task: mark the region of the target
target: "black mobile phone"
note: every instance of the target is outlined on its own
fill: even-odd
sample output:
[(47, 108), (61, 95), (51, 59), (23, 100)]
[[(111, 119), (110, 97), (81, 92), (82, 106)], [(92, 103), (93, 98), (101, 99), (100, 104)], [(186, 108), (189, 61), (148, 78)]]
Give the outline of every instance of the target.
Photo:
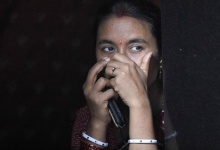
[[(123, 128), (125, 125), (125, 120), (116, 102), (116, 99), (112, 98), (111, 98), (108, 103), (108, 107), (110, 115), (116, 127)], [(97, 78), (97, 79), (101, 77), (104, 77), (105, 69), (105, 67), (99, 74)], [(106, 87), (102, 90), (105, 91), (109, 89), (110, 88)]]
[(115, 98), (114, 100), (113, 98), (109, 100), (108, 105), (109, 112), (111, 116), (116, 127), (118, 127), (122, 128), (126, 125), (125, 124), (124, 118), (117, 104), (116, 103)]

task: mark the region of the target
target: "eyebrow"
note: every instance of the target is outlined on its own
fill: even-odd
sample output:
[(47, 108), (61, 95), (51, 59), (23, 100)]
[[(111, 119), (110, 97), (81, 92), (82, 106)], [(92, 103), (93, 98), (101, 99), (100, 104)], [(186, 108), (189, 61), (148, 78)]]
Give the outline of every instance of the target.
[[(127, 42), (128, 44), (137, 43), (142, 43), (149, 44), (146, 40), (137, 38), (130, 40)], [(114, 44), (114, 42), (110, 40), (106, 39), (102, 39), (97, 43), (98, 45), (103, 44)]]
[(128, 44), (135, 43), (143, 43), (148, 44), (148, 42), (147, 41), (143, 39), (135, 38), (136, 39), (129, 40)]
[(101, 40), (97, 43), (98, 45), (103, 44), (114, 44), (111, 40), (103, 39)]

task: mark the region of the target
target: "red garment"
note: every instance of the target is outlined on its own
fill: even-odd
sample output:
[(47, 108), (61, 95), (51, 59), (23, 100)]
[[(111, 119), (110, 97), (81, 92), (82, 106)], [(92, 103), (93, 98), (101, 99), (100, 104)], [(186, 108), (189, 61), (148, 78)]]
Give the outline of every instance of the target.
[[(83, 132), (85, 132), (88, 124), (90, 112), (87, 106), (80, 108), (77, 113), (75, 121), (73, 127), (71, 145), (71, 147), (80, 147), (81, 141), (83, 140), (82, 133)], [(160, 115), (155, 116), (154, 118), (154, 122), (156, 137), (160, 143), (163, 143), (164, 135), (164, 111), (161, 111)], [(109, 144), (109, 148), (112, 150), (117, 148), (119, 144), (116, 140), (114, 136), (113, 131), (114, 124), (112, 123), (111, 122), (107, 130), (107, 141)]]

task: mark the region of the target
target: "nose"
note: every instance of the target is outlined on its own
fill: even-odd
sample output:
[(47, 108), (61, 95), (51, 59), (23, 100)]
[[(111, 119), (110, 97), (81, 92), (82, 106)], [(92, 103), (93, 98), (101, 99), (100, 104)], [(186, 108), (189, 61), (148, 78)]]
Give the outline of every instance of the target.
[(127, 53), (126, 48), (122, 47), (121, 46), (118, 50), (118, 54), (119, 53), (123, 55), (127, 56)]

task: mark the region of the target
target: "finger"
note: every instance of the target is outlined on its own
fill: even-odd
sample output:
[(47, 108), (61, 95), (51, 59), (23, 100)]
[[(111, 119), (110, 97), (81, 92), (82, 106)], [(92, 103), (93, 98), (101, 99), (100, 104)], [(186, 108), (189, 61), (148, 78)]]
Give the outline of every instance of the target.
[(104, 99), (104, 101), (108, 101), (110, 99), (115, 96), (115, 91), (113, 89), (109, 89), (105, 91), (101, 96), (102, 99)]
[(111, 56), (113, 57), (109, 58), (112, 59), (108, 62), (107, 66), (109, 66), (114, 67), (118, 69), (118, 68), (122, 70), (127, 71), (132, 68), (135, 68), (137, 65), (135, 62), (128, 57), (122, 54), (118, 53), (115, 54)]
[(112, 55), (110, 59), (113, 60), (114, 60), (128, 64), (131, 64), (129, 63), (133, 62), (130, 58), (124, 55), (119, 53), (114, 53), (116, 54)]
[[(121, 66), (123, 69), (123, 65), (121, 64), (120, 66), (118, 62), (116, 66), (116, 64), (112, 64), (111, 66), (107, 65), (105, 69), (105, 74), (107, 78), (109, 78), (117, 76), (119, 74)], [(114, 66), (116, 67), (113, 67)]]
[(101, 92), (106, 86), (109, 81), (107, 81), (109, 80), (103, 77), (102, 77), (98, 79), (94, 86), (94, 91), (99, 92)]
[[(110, 60), (106, 66), (106, 72), (109, 76), (110, 75), (114, 74), (115, 77), (119, 72), (120, 69), (120, 72), (126, 72), (130, 70), (131, 68), (135, 68), (137, 66), (136, 63), (129, 58), (120, 54), (120, 55), (117, 56), (117, 58), (112, 60), (112, 59)], [(114, 68), (116, 69), (113, 69)]]
[(88, 85), (92, 85), (93, 86), (96, 81), (98, 73), (102, 72), (101, 71), (106, 65), (110, 59), (111, 58), (105, 57), (107, 58), (104, 58), (96, 63), (90, 70), (87, 76), (86, 84)]
[(152, 52), (150, 52), (146, 54), (143, 58), (141, 62), (140, 69), (141, 67), (141, 70), (147, 74), (148, 74), (149, 67), (151, 56), (152, 58)]
[(115, 90), (114, 91), (118, 93), (119, 91), (118, 87), (116, 87), (116, 85), (115, 80), (117, 79), (113, 78), (109, 81), (110, 87), (113, 87), (111, 88)]

